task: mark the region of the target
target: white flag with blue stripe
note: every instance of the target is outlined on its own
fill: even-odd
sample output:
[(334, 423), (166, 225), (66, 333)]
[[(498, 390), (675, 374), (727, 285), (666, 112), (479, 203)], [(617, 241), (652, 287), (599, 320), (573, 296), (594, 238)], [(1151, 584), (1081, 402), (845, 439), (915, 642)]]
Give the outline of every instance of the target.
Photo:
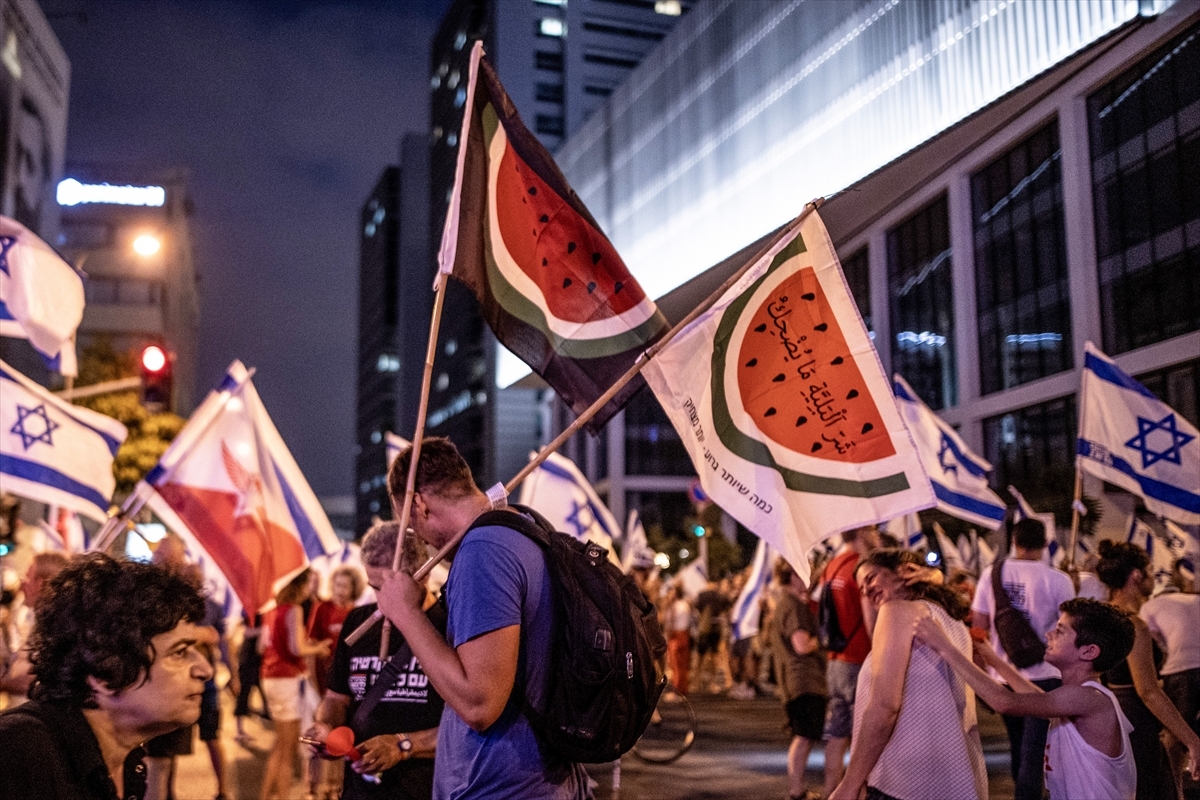
[(737, 641), (753, 637), (760, 632), (761, 620), (761, 602), (772, 575), (772, 567), (776, 556), (765, 540), (759, 539), (748, 577), (731, 611), (732, 640)]
[(77, 374), (74, 336), (83, 316), (85, 301), (83, 283), (79, 274), (48, 245), (24, 226), (12, 219), (0, 215), (0, 335), (28, 339), (50, 368), (70, 376)]
[[(1047, 512), (1037, 512), (1018, 490), (1010, 484), (1007, 489), (1017, 502), (1017, 506), (1014, 511), (1013, 518), (1014, 523), (1027, 519), (1033, 519), (1041, 522), (1045, 530), (1046, 546), (1042, 558), (1043, 563), (1050, 565), (1058, 565), (1066, 551), (1060, 554), (1060, 547), (1057, 541), (1057, 532), (1054, 514)], [(1015, 556), (1015, 543), (1010, 553), (1010, 557)]]
[(900, 375), (894, 375), (894, 389), (898, 408), (912, 436), (923, 467), (931, 481), (939, 510), (956, 517), (992, 530), (1000, 528), (1005, 518), (1006, 504), (989, 488), (987, 476), (992, 468), (990, 464), (972, 452), (951, 426), (936, 415), (916, 394)]
[(1171, 521), (1164, 519), (1165, 537), (1173, 559), (1178, 560), (1182, 574), (1187, 580), (1195, 584), (1197, 570), (1200, 566), (1200, 538), (1194, 533), (1189, 533)]
[(887, 521), (884, 527), (885, 532), (899, 540), (902, 547), (912, 550), (929, 550), (929, 545), (923, 530), (922, 524), (918, 513), (914, 512)]
[(1080, 469), (1141, 496), (1151, 513), (1188, 525), (1200, 524), (1200, 431), (1125, 372), (1090, 342), (1086, 345), (1082, 382), (1080, 424), (1077, 442), (1077, 464)]
[[(583, 474), (571, 460), (557, 453), (553, 453), (522, 482), (519, 502), (537, 510), (558, 530), (571, 534), (581, 541), (591, 541), (607, 549), (611, 560), (619, 566), (619, 561), (614, 553), (613, 540), (620, 538), (620, 529), (615, 519)], [(537, 455), (531, 452), (530, 459)]]
[(126, 428), (116, 420), (88, 409), (67, 403), (0, 360), (0, 491), (68, 509), (100, 521), (106, 519), (115, 484), (113, 461), (127, 434)]
[(1171, 551), (1167, 540), (1156, 532), (1153, 526), (1134, 513), (1131, 518), (1126, 540), (1144, 549), (1150, 558), (1150, 569), (1155, 583), (1154, 594), (1161, 592), (1170, 584), (1175, 559)]
[(386, 464), (389, 471), (392, 465), (401, 452), (412, 446), (410, 441), (396, 434), (389, 431), (384, 434), (386, 453)]
[(637, 509), (631, 509), (628, 514), (624, 540), (622, 546), (621, 570), (627, 574), (634, 568), (638, 567), (648, 569), (654, 566), (655, 551), (649, 546), (646, 534)]

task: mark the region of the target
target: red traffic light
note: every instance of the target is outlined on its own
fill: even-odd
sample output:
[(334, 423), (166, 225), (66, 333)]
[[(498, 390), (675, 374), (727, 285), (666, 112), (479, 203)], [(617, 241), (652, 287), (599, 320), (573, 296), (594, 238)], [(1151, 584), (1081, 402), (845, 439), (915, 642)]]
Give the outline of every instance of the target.
[(141, 403), (149, 410), (155, 412), (171, 408), (173, 373), (171, 356), (161, 347), (156, 345), (149, 345), (142, 350), (140, 359), (141, 385)]
[(159, 346), (152, 345), (147, 347), (142, 351), (141, 360), (141, 364), (145, 371), (152, 373), (158, 373), (167, 367), (167, 355)]

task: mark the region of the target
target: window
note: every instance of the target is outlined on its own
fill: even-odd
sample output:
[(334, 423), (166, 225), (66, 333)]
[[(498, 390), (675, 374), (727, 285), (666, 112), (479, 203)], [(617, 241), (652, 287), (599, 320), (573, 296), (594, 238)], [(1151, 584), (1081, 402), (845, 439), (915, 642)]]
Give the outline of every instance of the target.
[(652, 393), (642, 392), (633, 397), (625, 408), (625, 470), (627, 475), (695, 475), (695, 469), (684, 446), (671, 422)]
[(868, 248), (862, 248), (841, 262), (843, 270), (850, 291), (855, 300), (868, 331), (872, 331), (869, 265)]
[(1159, 371), (1137, 376), (1137, 380), (1194, 425), (1200, 425), (1200, 358)]
[(1087, 98), (1104, 350), (1111, 354), (1120, 353), (1200, 329), (1200, 27), (1194, 27)]
[(563, 117), (558, 115), (551, 115), (537, 114), (535, 117), (535, 128), (537, 133), (541, 135), (561, 136), (565, 136), (565, 125)]
[(1067, 473), (1073, 469), (1077, 431), (1074, 396), (1069, 396), (1044, 403), (1024, 408), (984, 420), (985, 456), (995, 467), (992, 482), (997, 487), (1014, 485), (1020, 488), (1053, 481), (1053, 477)]
[(584, 61), (588, 63), (632, 69), (637, 66), (639, 62), (637, 58), (619, 55), (608, 54), (591, 51), (584, 54)]
[(548, 17), (538, 20), (535, 29), (535, 33), (539, 36), (556, 38), (560, 38), (566, 36), (566, 24), (560, 19)]
[(535, 94), (536, 100), (543, 102), (558, 103), (562, 103), (564, 97), (563, 86), (560, 84), (554, 84), (539, 82), (535, 84)]
[(626, 24), (621, 24), (596, 20), (586, 20), (583, 25), (584, 29), (589, 32), (620, 36), (657, 42), (662, 40), (666, 34), (655, 30), (639, 29)]
[(587, 84), (584, 87), (585, 94), (602, 97), (609, 97), (613, 91), (611, 87)]
[(84, 283), (86, 302), (98, 304), (157, 306), (162, 302), (162, 286), (160, 282), (137, 279), (123, 279), (89, 276)]
[(1069, 294), (1058, 131), (1056, 121), (1039, 130), (971, 177), (981, 389), (985, 395), (1069, 369), (1073, 367)]
[(535, 68), (548, 71), (562, 72), (563, 68), (563, 55), (560, 53), (555, 53), (535, 51)]
[(945, 194), (887, 233), (887, 253), (893, 369), (904, 377), (931, 408), (940, 409), (957, 403), (957, 384), (955, 376), (953, 294), (947, 199)]

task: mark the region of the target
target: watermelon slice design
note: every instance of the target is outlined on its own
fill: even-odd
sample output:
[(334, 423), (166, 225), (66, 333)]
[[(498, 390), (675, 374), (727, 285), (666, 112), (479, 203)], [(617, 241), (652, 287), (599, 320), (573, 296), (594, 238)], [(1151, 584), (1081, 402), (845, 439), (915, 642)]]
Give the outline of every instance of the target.
[[(806, 251), (799, 234), (775, 259), (765, 274), (725, 310), (717, 330), (712, 366), (714, 424), (722, 443), (734, 453), (750, 461), (779, 471), (790, 489), (864, 497), (878, 496), (909, 488), (903, 473), (873, 480), (857, 481), (802, 473), (781, 465), (776, 456), (795, 464), (798, 456), (848, 464), (865, 464), (895, 455), (896, 451), (881, 414), (868, 389), (813, 267), (801, 267), (779, 282), (771, 278), (786, 263)], [(740, 430), (734, 417), (751, 420), (755, 430)], [(730, 396), (725, 388), (736, 387), (736, 395)]]
[(596, 358), (628, 351), (651, 341), (667, 324), (652, 300), (647, 297), (604, 235), (559, 195), (512, 148), (491, 104), (484, 108), (482, 119), (488, 154), (488, 203), (489, 275), (493, 294), (507, 312), (540, 330), (551, 341), (556, 351), (575, 358)]

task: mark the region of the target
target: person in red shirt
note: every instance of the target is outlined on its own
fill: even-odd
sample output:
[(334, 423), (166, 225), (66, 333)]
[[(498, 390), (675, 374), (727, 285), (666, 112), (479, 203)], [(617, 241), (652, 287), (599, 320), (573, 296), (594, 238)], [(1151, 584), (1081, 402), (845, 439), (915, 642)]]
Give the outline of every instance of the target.
[[(355, 567), (344, 565), (333, 571), (330, 581), (332, 599), (320, 601), (311, 616), (307, 632), (309, 639), (315, 642), (326, 641), (336, 643), (346, 618), (364, 591), (365, 583), (362, 571)], [(327, 687), (328, 672), (332, 661), (332, 656), (315, 656), (314, 681), (322, 698)]]
[(860, 589), (854, 578), (860, 556), (879, 547), (878, 533), (873, 525), (842, 533), (844, 545), (824, 569), (819, 579), (823, 591), (832, 591), (840, 626), (848, 641), (847, 647), (840, 652), (829, 652), (827, 670), (829, 705), (824, 731), (825, 739), (825, 795), (829, 796), (842, 780), (844, 772), (844, 757), (850, 745), (858, 674), (871, 648), (871, 637), (864, 619)]

